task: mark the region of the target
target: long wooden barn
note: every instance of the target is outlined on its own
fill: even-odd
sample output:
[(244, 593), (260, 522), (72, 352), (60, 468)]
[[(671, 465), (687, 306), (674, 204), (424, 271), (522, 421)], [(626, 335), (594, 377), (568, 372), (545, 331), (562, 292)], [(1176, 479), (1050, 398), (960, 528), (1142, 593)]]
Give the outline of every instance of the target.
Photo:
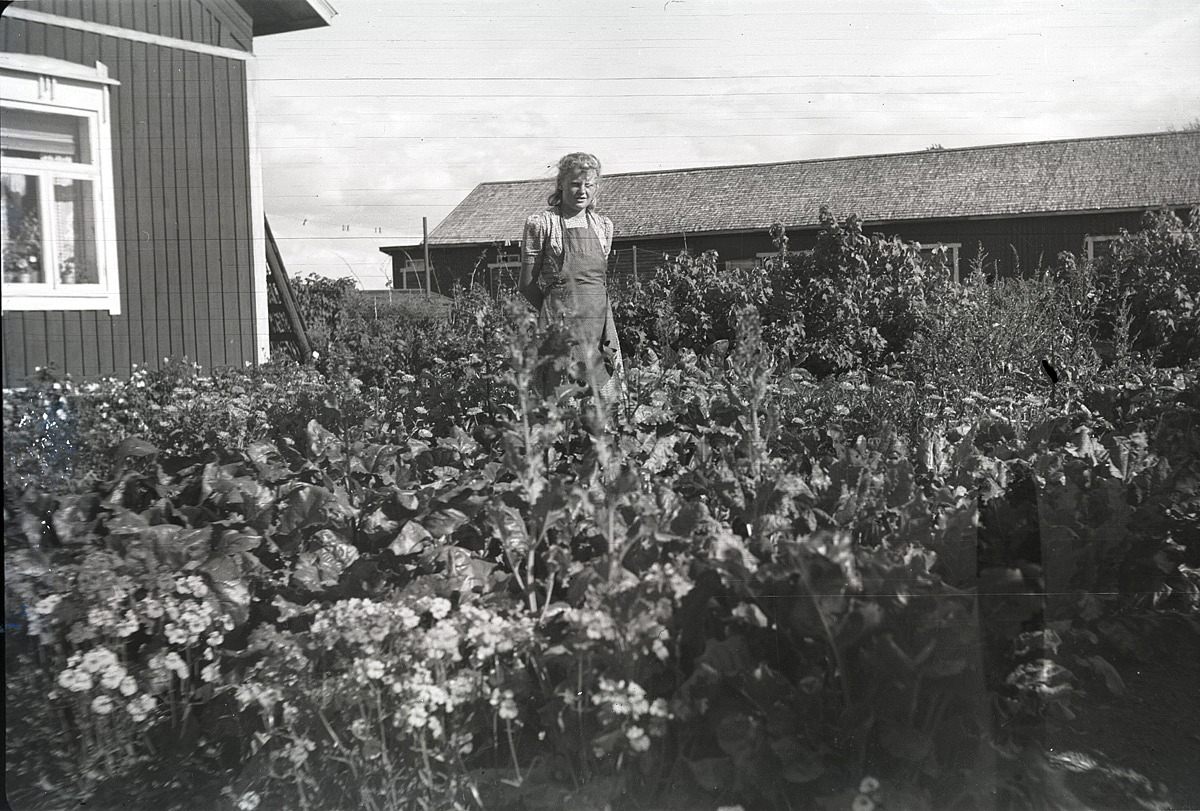
[[(928, 250), (942, 245), (960, 275), (981, 259), (988, 272), (1011, 276), (1054, 262), (1059, 252), (1094, 253), (1122, 229), (1136, 229), (1145, 210), (1171, 207), (1185, 217), (1200, 201), (1200, 132), (1191, 131), (1065, 140), (763, 164), (699, 168), (609, 175), (602, 182), (600, 205), (616, 226), (609, 273), (619, 279), (652, 272), (666, 254), (715, 250), (727, 265), (755, 263), (774, 250), (767, 229), (776, 221), (787, 227), (792, 250), (803, 250), (815, 244), (822, 205), (840, 219), (857, 213), (867, 230), (918, 242)], [(521, 233), (525, 217), (543, 208), (554, 183), (552, 177), (480, 184), (429, 235), (432, 289), (445, 293), (456, 283), (482, 282), (494, 288), (513, 279), (518, 268)], [(392, 259), (394, 288), (411, 288), (424, 283), (423, 244), (381, 247)]]
[(133, 365), (155, 367), (168, 357), (186, 357), (208, 367), (262, 362), (269, 354), (264, 213), (253, 87), (254, 38), (329, 25), (335, 11), (323, 0), (124, 0), (117, 2), (30, 0), (6, 7), (0, 19), (0, 92), (3, 174), (3, 383), (15, 386), (38, 366), (84, 378), (128, 373)]

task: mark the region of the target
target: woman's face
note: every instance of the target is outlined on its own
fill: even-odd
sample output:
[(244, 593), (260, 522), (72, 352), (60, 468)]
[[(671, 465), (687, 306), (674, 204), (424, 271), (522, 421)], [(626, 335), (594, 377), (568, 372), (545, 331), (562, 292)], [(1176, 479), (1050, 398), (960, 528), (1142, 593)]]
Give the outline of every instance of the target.
[(577, 211), (582, 210), (593, 204), (598, 185), (598, 177), (595, 171), (585, 171), (576, 173), (563, 180), (560, 190), (562, 194), (562, 202), (564, 207)]

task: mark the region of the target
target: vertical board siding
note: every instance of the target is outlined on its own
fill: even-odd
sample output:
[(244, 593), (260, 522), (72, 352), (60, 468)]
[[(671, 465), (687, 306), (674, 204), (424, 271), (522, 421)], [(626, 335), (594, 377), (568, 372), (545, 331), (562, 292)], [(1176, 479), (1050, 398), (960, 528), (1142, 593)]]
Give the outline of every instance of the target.
[[(65, 313), (58, 311), (45, 312), (44, 317), (47, 347), (47, 361), (45, 365), (60, 373), (72, 371), (68, 364), (68, 356), (66, 340)], [(80, 350), (73, 344), (71, 354), (77, 354)]]
[[(127, 209), (131, 186), (128, 173), (128, 149), (123, 147), (122, 135), (126, 132), (129, 110), (125, 95), (115, 90), (111, 95), (112, 136), (114, 153), (112, 157), (114, 204), (118, 260), (120, 279), (119, 286), (122, 315), (113, 318), (101, 312), (97, 316), (111, 324), (113, 368), (113, 374), (127, 374), (134, 360), (131, 324), (138, 303), (132, 292), (133, 279), (138, 275), (137, 269), (132, 266), (127, 248), (131, 233), (136, 233), (136, 220), (131, 218)], [(108, 67), (111, 75), (119, 80), (130, 67), (121, 65), (122, 51), (121, 42), (113, 38), (90, 34), (84, 51), (85, 63), (93, 63), (98, 59)]]
[(149, 86), (145, 71), (146, 44), (121, 41), (118, 46), (123, 56), (123, 75), (130, 76), (129, 91), (120, 94), (124, 101), (122, 119), (127, 126), (121, 139), (122, 173), (128, 184), (124, 198), (127, 217), (125, 244), (128, 263), (122, 263), (122, 269), (129, 268), (122, 280), (129, 283), (131, 307), (130, 316), (131, 357), (139, 364), (156, 363), (158, 358), (155, 316), (158, 310), (155, 280), (152, 265), (152, 254), (149, 249), (151, 210), (150, 190), (147, 186), (147, 130), (144, 112)]
[[(181, 274), (189, 279), (191, 285), (190, 296), (194, 327), (193, 348), (198, 363), (208, 366), (214, 362), (206, 331), (200, 328), (213, 322), (208, 294), (209, 283), (205, 259), (207, 247), (203, 239), (204, 229), (202, 225), (204, 209), (196, 194), (202, 186), (199, 160), (177, 160), (174, 165), (176, 177), (176, 199), (179, 212), (178, 257)], [(199, 122), (195, 106), (186, 94), (177, 94), (174, 99), (174, 120), (173, 141), (177, 156), (190, 156)], [(173, 57), (182, 80), (189, 81), (198, 74), (198, 56), (176, 52)]]
[[(90, 65), (101, 60), (120, 85), (113, 88), (111, 105), (117, 248), (122, 311), (118, 317), (104, 311), (60, 312), (4, 312), (4, 385), (15, 385), (35, 368), (52, 364), (76, 377), (128, 374), (133, 364), (155, 368), (167, 357), (186, 356), (206, 367), (255, 361), (252, 224), (249, 197), (249, 157), (245, 66), (242, 62), (44, 24), (4, 19), (0, 24), (0, 50), (34, 54)], [(111, 4), (96, 4), (97, 22), (134, 24), (157, 28), (180, 24), (188, 16), (199, 21), (200, 6)]]
[[(162, 176), (166, 227), (173, 238), (167, 243), (166, 262), (171, 266), (173, 278), (177, 279), (178, 291), (182, 311), (181, 320), (188, 326), (183, 331), (183, 353), (205, 367), (211, 362), (206, 347), (201, 352), (201, 344), (197, 337), (199, 326), (196, 298), (196, 282), (191, 257), (191, 245), (190, 210), (188, 205), (187, 164), (188, 159), (186, 113), (187, 101), (186, 94), (174, 93), (162, 98), (164, 125), (164, 168)], [(183, 54), (177, 51), (163, 53), (163, 69), (176, 83), (186, 74)]]
[(186, 267), (193, 281), (192, 303), (195, 314), (197, 362), (207, 366), (217, 362), (209, 338), (210, 332), (206, 326), (219, 320), (210, 293), (211, 282), (208, 261), (208, 243), (204, 224), (206, 207), (203, 197), (205, 182), (201, 123), (204, 115), (200, 98), (195, 90), (199, 82), (202, 57), (192, 53), (177, 54), (182, 67), (181, 81), (194, 90), (176, 99), (177, 125), (174, 140), (178, 152), (192, 156), (188, 161), (176, 163), (176, 171), (182, 170), (182, 182), (179, 189), (182, 223), (179, 237), (181, 253), (186, 255), (180, 265)]
[(256, 325), (254, 276), (240, 270), (247, 267), (254, 268), (253, 214), (250, 197), (250, 173), (237, 167), (250, 167), (249, 120), (245, 112), (248, 108), (246, 63), (230, 61), (224, 63), (227, 74), (227, 89), (226, 96), (230, 118), (230, 137), (233, 149), (230, 159), (231, 180), (230, 193), (232, 205), (234, 229), (234, 244), (237, 250), (235, 266), (238, 270), (239, 310), (241, 328), (235, 333), (240, 345), (237, 357), (238, 364), (257, 363), (257, 346), (254, 332)]
[(15, 381), (19, 379), (26, 368), (25, 331), (25, 321), (23, 313), (5, 313), (2, 318), (2, 335), (4, 343), (3, 363), (0, 367), (2, 378), (0, 385), (7, 387), (11, 386), (10, 380)]
[(140, 157), (138, 183), (140, 203), (148, 206), (139, 210), (143, 231), (141, 242), (144, 277), (152, 282), (154, 293), (154, 309), (144, 315), (153, 321), (153, 327), (147, 324), (146, 337), (153, 336), (154, 360), (181, 355), (177, 337), (187, 326), (179, 322), (180, 309), (172, 283), (171, 271), (166, 262), (166, 241), (175, 237), (165, 230), (163, 214), (164, 204), (161, 102), (165, 88), (172, 86), (163, 83), (160, 73), (159, 49), (149, 45), (145, 50), (143, 74), (146, 82), (146, 94), (142, 101), (139, 119), (144, 123), (144, 137), (137, 140), (135, 148)]
[(146, 0), (124, 0), (124, 3), (130, 16), (130, 21), (127, 27), (139, 31), (152, 31), (151, 20)]
[(100, 24), (115, 26), (145, 33), (191, 41), (209, 45), (251, 50), (253, 22), (247, 11), (229, 0), (111, 0), (70, 0), (63, 2), (52, 0), (26, 0), (20, 4), (22, 8)]
[(234, 0), (208, 0), (214, 10), (223, 21), (222, 44), (226, 46), (248, 50), (252, 50), (253, 22), (247, 10)]
[(33, 371), (38, 367), (46, 367), (51, 361), (50, 351), (47, 339), (48, 334), (45, 314), (38, 312), (19, 313), (21, 323), (25, 332), (25, 365), (16, 372), (18, 378), (29, 372)]
[[(206, 245), (206, 263), (202, 267), (202, 274), (209, 282), (208, 298), (210, 311), (210, 323), (230, 323), (226, 313), (223, 272), (223, 246), (221, 191), (220, 185), (221, 179), (219, 166), (221, 153), (216, 137), (216, 118), (217, 104), (214, 82), (212, 57), (200, 55), (196, 81), (191, 85), (194, 89), (193, 95), (201, 112), (201, 125), (192, 135), (199, 135), (199, 143), (193, 146), (203, 153), (200, 186), (203, 201), (201, 211), (205, 221), (201, 241)], [(212, 364), (227, 365), (223, 336), (219, 330), (209, 330), (208, 335)]]
[[(215, 161), (218, 174), (214, 188), (222, 189), (216, 206), (218, 231), (223, 238), (220, 243), (220, 283), (219, 294), (227, 323), (243, 324), (240, 303), (240, 274), (238, 270), (238, 248), (236, 222), (233, 206), (234, 184), (231, 164), (234, 137), (231, 128), (229, 105), (232, 101), (228, 91), (227, 60), (212, 60), (211, 68), (213, 119), (217, 131), (229, 133), (214, 145), (218, 158), (228, 159)], [(240, 365), (240, 353), (235, 330), (222, 335), (223, 363)]]

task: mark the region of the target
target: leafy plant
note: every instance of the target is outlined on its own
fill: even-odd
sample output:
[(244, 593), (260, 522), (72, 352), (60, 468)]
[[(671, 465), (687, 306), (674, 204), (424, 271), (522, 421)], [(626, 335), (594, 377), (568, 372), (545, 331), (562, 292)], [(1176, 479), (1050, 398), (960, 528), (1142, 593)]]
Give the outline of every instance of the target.
[(1096, 262), (1102, 335), (1111, 341), (1121, 328), (1122, 318), (1128, 318), (1128, 329), (1134, 350), (1154, 354), (1160, 366), (1179, 366), (1200, 355), (1200, 277), (1200, 210), (1192, 209), (1186, 223), (1171, 211), (1147, 212), (1137, 233), (1123, 232), (1108, 244), (1110, 251)]

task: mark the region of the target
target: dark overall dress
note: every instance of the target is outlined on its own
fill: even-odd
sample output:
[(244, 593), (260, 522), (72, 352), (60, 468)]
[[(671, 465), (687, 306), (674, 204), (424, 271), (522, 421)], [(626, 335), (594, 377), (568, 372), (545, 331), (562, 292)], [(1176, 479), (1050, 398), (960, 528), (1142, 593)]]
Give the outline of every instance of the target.
[[(581, 227), (567, 227), (566, 221), (558, 214), (563, 240), (562, 283), (548, 288), (540, 315), (543, 327), (561, 319), (567, 328), (570, 343), (568, 375), (571, 380), (584, 385), (591, 384), (602, 390), (608, 382), (611, 374), (605, 365), (604, 342), (606, 338), (606, 325), (610, 323), (608, 293), (606, 284), (607, 258), (599, 238), (590, 225), (590, 217), (585, 216)], [(551, 391), (562, 380), (546, 379), (543, 385)]]

